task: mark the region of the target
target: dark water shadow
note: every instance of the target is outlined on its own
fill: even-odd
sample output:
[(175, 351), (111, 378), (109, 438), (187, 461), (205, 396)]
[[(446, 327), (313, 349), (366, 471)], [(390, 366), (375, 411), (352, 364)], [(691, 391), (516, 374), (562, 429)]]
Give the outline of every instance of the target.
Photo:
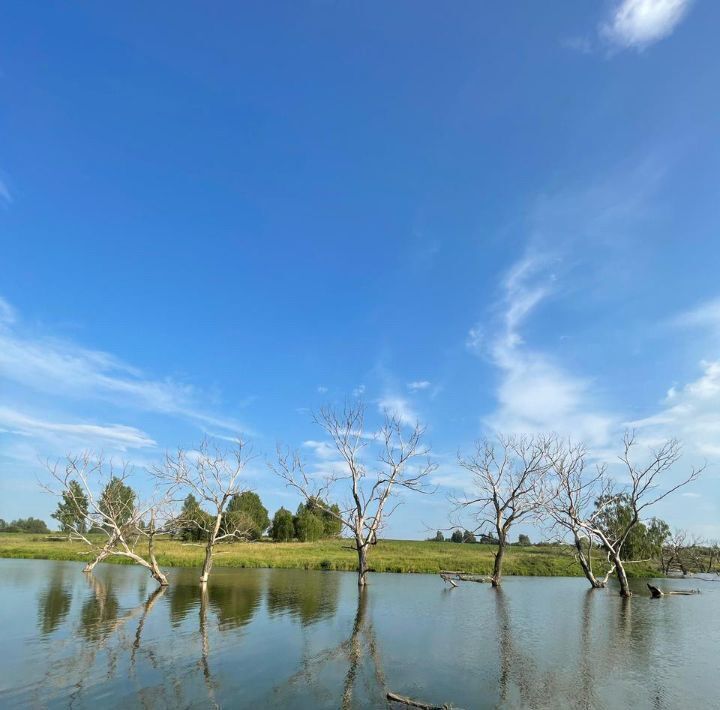
[(48, 585), (39, 597), (38, 610), (38, 628), (43, 635), (48, 635), (54, 632), (69, 614), (72, 601), (72, 594), (65, 582), (65, 568), (59, 566), (53, 568)]

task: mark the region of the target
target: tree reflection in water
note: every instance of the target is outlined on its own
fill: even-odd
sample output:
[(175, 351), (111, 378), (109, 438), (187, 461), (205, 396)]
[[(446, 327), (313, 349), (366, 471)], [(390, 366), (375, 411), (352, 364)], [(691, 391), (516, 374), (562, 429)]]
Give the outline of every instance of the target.
[(268, 611), (273, 614), (289, 613), (292, 617), (299, 618), (304, 626), (336, 614), (340, 584), (340, 576), (333, 572), (319, 572), (308, 575), (305, 571), (291, 570), (274, 570), (270, 573), (267, 595), (267, 603)]
[(307, 655), (300, 661), (300, 669), (283, 684), (275, 690), (275, 701), (278, 706), (286, 705), (291, 698), (295, 697), (299, 686), (315, 694), (318, 705), (323, 700), (327, 705), (328, 697), (317, 697), (319, 693), (327, 694), (326, 686), (319, 681), (319, 675), (328, 672), (331, 666), (339, 663), (344, 669), (339, 677), (342, 682), (342, 695), (338, 700), (339, 706), (345, 710), (355, 707), (372, 707), (385, 706), (386, 683), (376, 638), (368, 608), (368, 602), (371, 591), (366, 588), (359, 588), (356, 609), (351, 632), (348, 638), (333, 648), (327, 649), (313, 655)]
[(69, 612), (72, 600), (72, 595), (64, 583), (64, 568), (59, 566), (54, 568), (47, 589), (40, 595), (38, 614), (38, 626), (44, 635), (50, 634), (57, 629)]
[(535, 706), (540, 698), (551, 698), (553, 692), (554, 674), (540, 674), (532, 657), (518, 643), (513, 629), (506, 596), (502, 586), (489, 591), (494, 595), (497, 624), (499, 659), (499, 694), (502, 705), (525, 707)]
[(578, 707), (587, 708), (597, 707), (595, 696), (595, 663), (591, 660), (593, 656), (592, 649), (593, 637), (593, 602), (597, 597), (599, 590), (591, 588), (586, 590), (583, 600), (580, 639), (581, 645), (579, 659), (580, 666), (579, 671), (580, 677)]
[[(141, 647), (142, 635), (146, 620), (156, 602), (165, 593), (165, 588), (160, 587), (154, 590), (144, 602), (132, 608), (122, 611), (111, 579), (106, 581), (94, 575), (86, 575), (85, 579), (88, 585), (90, 593), (83, 603), (78, 618), (77, 637), (71, 636), (53, 644), (53, 657), (45, 658), (44, 681), (38, 686), (46, 689), (56, 685), (72, 689), (67, 698), (67, 705), (72, 706), (81, 699), (86, 686), (91, 688), (100, 679), (111, 680), (117, 677), (120, 659), (129, 652), (130, 669), (134, 671), (136, 654)], [(39, 597), (38, 622), (44, 633), (49, 633), (57, 627), (69, 611), (72, 595), (64, 589), (62, 570), (53, 576), (47, 591)], [(133, 619), (139, 619), (131, 639), (124, 633), (127, 626)]]
[[(257, 573), (241, 574), (228, 574), (226, 570), (216, 570), (204, 599), (206, 606), (214, 612), (220, 626), (223, 630), (243, 627), (250, 623), (262, 600), (264, 582)], [(196, 569), (179, 570), (169, 590), (169, 601), (170, 617), (173, 627), (177, 627), (189, 616), (190, 612), (199, 607), (203, 601), (197, 581)]]

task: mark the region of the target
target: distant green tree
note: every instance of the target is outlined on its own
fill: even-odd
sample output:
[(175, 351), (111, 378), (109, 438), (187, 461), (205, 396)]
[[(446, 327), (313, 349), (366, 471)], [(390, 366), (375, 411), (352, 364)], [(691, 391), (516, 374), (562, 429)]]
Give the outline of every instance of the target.
[(520, 534), (518, 538), (518, 544), (522, 546), (529, 546), (532, 544), (530, 539), (528, 535), (524, 534)]
[[(670, 533), (670, 529), (667, 523), (657, 518), (652, 518), (648, 523), (638, 522), (631, 529), (622, 546), (622, 558), (627, 561), (653, 558), (659, 556), (662, 546)], [(596, 501), (596, 507), (602, 508), (602, 512), (598, 517), (599, 524), (609, 539), (614, 540), (619, 539), (633, 517), (633, 512), (628, 496), (624, 494), (606, 498), (601, 498)]]
[(233, 529), (247, 530), (247, 535), (252, 539), (259, 539), (270, 525), (270, 521), (267, 510), (262, 504), (260, 497), (252, 491), (246, 491), (232, 497), (227, 507), (226, 516)]
[(275, 514), (273, 518), (270, 534), (273, 540), (285, 542), (292, 540), (295, 534), (295, 530), (292, 513), (282, 506)]
[(463, 541), (463, 533), (460, 529), (453, 531), (451, 538), (451, 541), (455, 543), (462, 543)]
[(17, 532), (24, 533), (45, 534), (50, 532), (46, 524), (43, 520), (30, 517), (26, 519), (20, 519), (14, 520), (5, 528), (5, 532)]
[(322, 519), (323, 523), (323, 533), (322, 537), (336, 537), (340, 535), (342, 528), (342, 522), (340, 518), (340, 507), (336, 504), (331, 504), (316, 497), (310, 497), (305, 504), (301, 504), (311, 512)]
[(464, 530), (462, 534), (462, 542), (467, 543), (474, 543), (476, 542), (476, 538), (474, 534), (468, 530)]
[(324, 535), (325, 528), (323, 519), (301, 504), (298, 509), (298, 512), (294, 519), (295, 531), (297, 538), (303, 542), (313, 542), (321, 539)]
[(671, 535), (671, 529), (667, 522), (653, 516), (646, 527), (647, 532), (645, 542), (646, 548), (652, 557), (660, 556), (663, 546)]
[(5, 520), (0, 518), (0, 532), (4, 532), (6, 530), (7, 526), (7, 524)]
[(440, 542), (444, 542), (445, 540), (444, 534), (439, 529), (436, 533), (435, 538), (434, 536), (433, 541)]
[(81, 486), (77, 481), (70, 481), (67, 487), (62, 493), (62, 497), (55, 512), (50, 516), (59, 522), (61, 531), (66, 532), (76, 531), (80, 533), (86, 533), (86, 523), (88, 512), (88, 499)]
[(480, 539), (481, 544), (495, 545), (499, 544), (497, 538), (490, 534), (481, 534)]
[(101, 495), (99, 502), (99, 508), (101, 513), (113, 519), (118, 526), (123, 526), (132, 520), (135, 510), (136, 494), (130, 486), (124, 483), (122, 479), (116, 477), (112, 477), (106, 486)]
[(199, 541), (207, 538), (207, 532), (208, 528), (211, 523), (210, 515), (203, 510), (195, 497), (190, 493), (185, 499), (179, 515), (175, 522), (176, 528), (176, 533), (183, 541)]

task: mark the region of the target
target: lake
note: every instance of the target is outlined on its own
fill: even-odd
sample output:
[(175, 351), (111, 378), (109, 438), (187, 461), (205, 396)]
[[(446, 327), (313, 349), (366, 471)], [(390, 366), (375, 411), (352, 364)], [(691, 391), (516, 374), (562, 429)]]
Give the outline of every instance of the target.
[(720, 690), (720, 582), (658, 580), (662, 589), (701, 587), (702, 594), (650, 600), (643, 581), (634, 580), (635, 597), (623, 601), (614, 588), (592, 591), (579, 578), (508, 578), (499, 592), (484, 584), (465, 582), (450, 590), (437, 575), (371, 574), (368, 589), (359, 596), (354, 573), (214, 568), (207, 592), (201, 593), (196, 569), (168, 569), (169, 589), (158, 591), (146, 571), (131, 566), (99, 565), (94, 575), (83, 575), (81, 563), (1, 559), (0, 564), (0, 613), (4, 643), (0, 691), (0, 707), (294, 708), (386, 707), (384, 696), (388, 690), (430, 703), (450, 703), (457, 708), (638, 708), (718, 707)]

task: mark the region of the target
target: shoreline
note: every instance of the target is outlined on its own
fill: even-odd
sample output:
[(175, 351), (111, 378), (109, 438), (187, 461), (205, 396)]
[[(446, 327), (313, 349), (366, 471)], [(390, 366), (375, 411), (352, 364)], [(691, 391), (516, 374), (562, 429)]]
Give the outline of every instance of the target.
[[(218, 547), (213, 565), (220, 567), (258, 569), (299, 569), (356, 572), (357, 557), (353, 550), (347, 549), (348, 540), (332, 539), (309, 543), (294, 542), (278, 543), (268, 541), (228, 543)], [(378, 573), (437, 574), (442, 570), (457, 569), (471, 574), (486, 575), (491, 573), (495, 546), (482, 544), (402, 540), (380, 540), (369, 554), (370, 571)], [(506, 550), (504, 576), (555, 577), (583, 577), (582, 571), (568, 547), (553, 545), (522, 546), (512, 545)], [(18, 533), (0, 533), (0, 558), (86, 561), (91, 554), (86, 545), (80, 541), (50, 540), (48, 536)], [(157, 544), (156, 556), (160, 567), (200, 567), (204, 550), (203, 546), (162, 539)], [(629, 568), (629, 577), (662, 577), (656, 566), (644, 563)], [(109, 558), (104, 561), (113, 564), (133, 564), (122, 558)], [(599, 555), (596, 562), (600, 570), (604, 559)]]

